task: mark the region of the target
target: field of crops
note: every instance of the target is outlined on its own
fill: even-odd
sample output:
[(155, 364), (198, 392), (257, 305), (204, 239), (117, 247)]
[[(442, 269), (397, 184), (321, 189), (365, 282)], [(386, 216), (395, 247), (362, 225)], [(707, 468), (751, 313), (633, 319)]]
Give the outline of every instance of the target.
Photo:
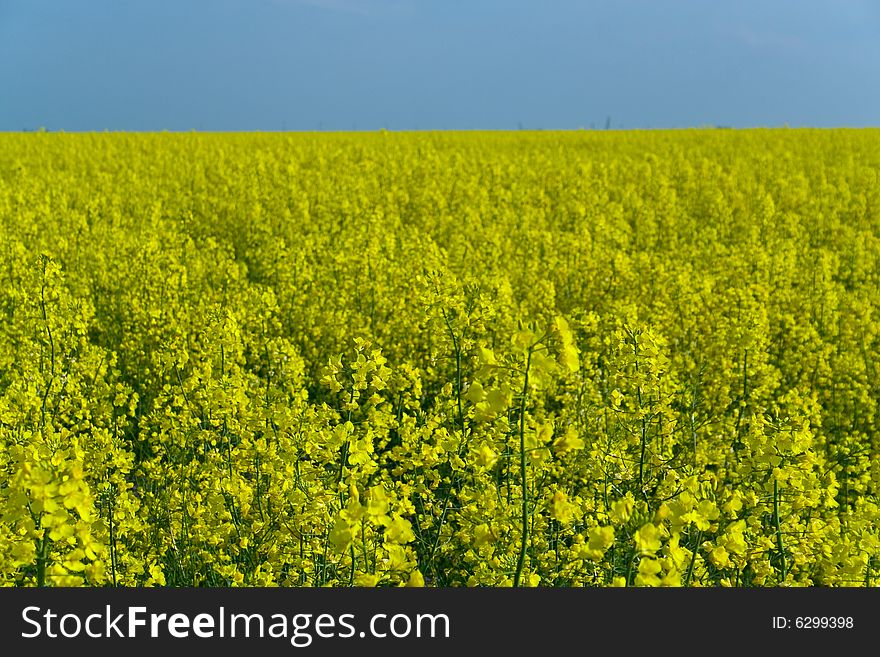
[(880, 576), (880, 130), (709, 130), (668, 132), (272, 134), (5, 134), (0, 139), (0, 578), (4, 585), (423, 586), (871, 586)]

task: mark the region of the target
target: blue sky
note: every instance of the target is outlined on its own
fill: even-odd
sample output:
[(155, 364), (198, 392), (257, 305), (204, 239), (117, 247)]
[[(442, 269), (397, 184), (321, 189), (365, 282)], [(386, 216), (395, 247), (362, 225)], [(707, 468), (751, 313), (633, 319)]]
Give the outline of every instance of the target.
[(487, 129), (604, 127), (609, 116), (614, 128), (657, 128), (707, 125), (880, 126), (880, 2), (869, 0), (595, 0), (0, 0), (0, 130), (216, 130)]

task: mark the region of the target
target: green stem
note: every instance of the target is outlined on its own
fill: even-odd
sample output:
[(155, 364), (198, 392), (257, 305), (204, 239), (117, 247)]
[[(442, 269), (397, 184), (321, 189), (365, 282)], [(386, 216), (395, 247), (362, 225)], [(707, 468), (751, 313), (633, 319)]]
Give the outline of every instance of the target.
[(113, 498), (111, 497), (109, 504), (109, 519), (111, 568), (112, 583), (113, 587), (117, 586), (117, 563), (116, 541), (114, 515), (114, 509)]
[(522, 525), (520, 550), (513, 583), (513, 587), (519, 587), (522, 573), (524, 567), (528, 540), (528, 500), (526, 458), (524, 435), (525, 416), (529, 379), (529, 373), (532, 351), (531, 347), (528, 352), (520, 407), (519, 430), (520, 464), (520, 476), (522, 492), (521, 521)]
[(37, 587), (45, 587), (45, 576), (46, 564), (48, 556), (48, 552), (49, 540), (48, 535), (45, 535), (41, 540), (38, 552), (36, 565), (37, 567)]
[(786, 575), (786, 563), (782, 536), (779, 507), (778, 481), (774, 477), (773, 503), (774, 505), (774, 512), (777, 546), (780, 562), (781, 581), (784, 582)]
[(459, 423), (462, 433), (463, 440), (465, 433), (465, 426), (463, 413), (462, 394), (462, 352), (459, 340), (454, 331), (450, 319), (445, 310), (441, 307), (441, 312), (452, 342), (455, 357), (456, 367), (456, 387), (457, 409)]
[(701, 540), (702, 540), (702, 529), (698, 533), (696, 544), (694, 547), (689, 565), (687, 574), (686, 578), (685, 587), (689, 587), (691, 583), (695, 564), (695, 561)]

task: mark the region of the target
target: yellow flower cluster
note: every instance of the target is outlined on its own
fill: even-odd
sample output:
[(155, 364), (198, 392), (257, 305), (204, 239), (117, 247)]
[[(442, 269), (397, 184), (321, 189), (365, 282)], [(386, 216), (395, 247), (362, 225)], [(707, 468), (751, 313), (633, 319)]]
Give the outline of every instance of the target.
[(142, 586), (873, 586), (880, 575), (880, 131), (711, 131), (669, 132), (271, 135), (6, 134), (0, 138), (0, 581), (9, 586), (123, 585)]

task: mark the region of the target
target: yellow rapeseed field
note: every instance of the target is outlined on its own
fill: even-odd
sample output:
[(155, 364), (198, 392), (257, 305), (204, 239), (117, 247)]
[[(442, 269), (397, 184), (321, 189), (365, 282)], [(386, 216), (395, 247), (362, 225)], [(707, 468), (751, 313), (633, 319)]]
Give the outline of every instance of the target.
[(0, 578), (4, 585), (313, 586), (872, 586), (880, 580), (880, 130), (696, 130), (663, 132), (271, 134), (3, 134), (0, 141)]

